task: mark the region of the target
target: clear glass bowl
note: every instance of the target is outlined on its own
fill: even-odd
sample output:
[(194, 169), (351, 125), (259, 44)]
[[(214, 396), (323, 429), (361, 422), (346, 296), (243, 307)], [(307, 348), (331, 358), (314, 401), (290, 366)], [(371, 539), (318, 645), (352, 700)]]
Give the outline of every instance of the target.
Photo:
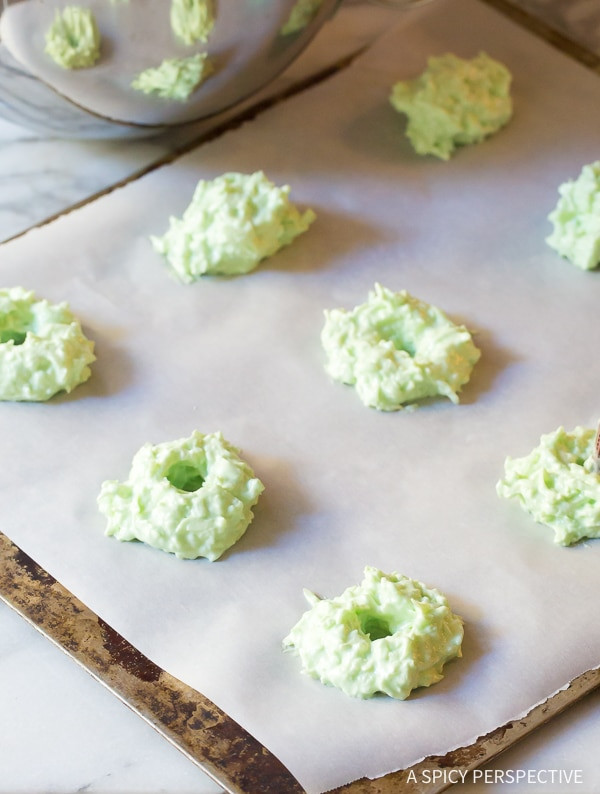
[[(0, 117), (43, 133), (80, 138), (143, 137), (220, 113), (255, 93), (282, 72), (308, 44), (328, 17), (335, 12), (342, 0), (194, 0), (201, 5), (207, 4), (214, 22), (206, 40), (182, 41), (171, 22), (171, 11), (177, 0), (58, 0), (4, 0), (0, 20)], [(100, 37), (100, 55), (92, 65), (79, 68), (64, 68), (46, 52), (47, 37), (57, 15), (69, 4), (92, 12)], [(132, 81), (145, 69), (158, 67), (164, 60), (183, 59), (205, 52), (211, 64), (211, 73), (184, 101), (142, 92), (132, 87)], [(407, 6), (424, 0), (386, 0), (394, 5)], [(76, 35), (72, 29), (66, 31), (68, 42), (78, 47)]]

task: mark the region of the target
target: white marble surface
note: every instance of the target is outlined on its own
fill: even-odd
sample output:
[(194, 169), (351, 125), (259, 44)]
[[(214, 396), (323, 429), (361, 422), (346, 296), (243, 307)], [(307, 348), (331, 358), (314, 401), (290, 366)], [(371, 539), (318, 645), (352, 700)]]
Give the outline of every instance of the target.
[[(0, 602), (0, 794), (40, 794), (84, 791), (91, 792), (198, 794), (217, 794), (221, 789), (102, 686), (7, 607)], [(11, 237), (148, 166), (203, 130), (191, 130), (149, 141), (78, 142), (47, 138), (0, 120), (0, 240)], [(600, 692), (595, 693), (520, 744), (488, 768), (488, 777), (475, 783), (469, 779), (462, 787), (471, 794), (482, 794), (489, 791), (532, 791), (592, 794), (600, 791), (600, 763), (596, 749), (600, 740)], [(382, 15), (367, 29), (355, 9), (347, 9), (284, 80), (295, 80), (305, 68), (320, 68), (332, 54), (331, 41), (343, 51), (350, 40), (354, 47), (381, 25)], [(587, 45), (599, 49), (598, 13), (592, 21), (588, 18), (596, 3), (584, 0), (532, 2), (528, 5), (546, 11), (563, 25), (567, 15), (585, 33)], [(517, 784), (510, 780), (518, 771), (531, 774), (528, 781)]]
[(0, 601), (0, 793), (5, 794), (44, 794), (48, 792), (136, 792), (183, 794), (212, 794), (223, 791), (192, 763), (114, 696), (12, 610)]

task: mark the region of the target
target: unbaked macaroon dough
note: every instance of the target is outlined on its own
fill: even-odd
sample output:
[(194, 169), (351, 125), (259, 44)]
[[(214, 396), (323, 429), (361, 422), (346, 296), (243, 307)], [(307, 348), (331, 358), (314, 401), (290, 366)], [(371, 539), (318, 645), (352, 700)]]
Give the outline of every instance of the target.
[(34, 293), (20, 286), (0, 290), (0, 400), (11, 401), (44, 401), (61, 391), (69, 392), (89, 378), (92, 373), (88, 365), (95, 361), (94, 344), (84, 336), (79, 322), (72, 314), (67, 303), (53, 304), (44, 299), (36, 299)]
[(373, 567), (365, 567), (362, 584), (347, 588), (340, 596), (325, 600), (306, 590), (304, 594), (311, 607), (300, 619), (283, 642), (284, 649), (295, 652), (301, 659), (302, 672), (353, 697), (368, 698), (380, 692), (398, 699), (406, 699), (414, 688), (429, 686), (441, 680), (443, 667), (448, 660), (460, 656), (463, 637), (463, 621), (451, 611), (446, 598), (438, 591), (397, 573), (385, 574)]
[(364, 405), (384, 411), (399, 410), (404, 404), (435, 396), (444, 396), (458, 404), (458, 392), (468, 381), (480, 354), (466, 328), (455, 324), (439, 309), (412, 296), (406, 291), (394, 292), (376, 283), (366, 302), (349, 311), (342, 309), (326, 310), (321, 339), (327, 357), (326, 370), (334, 380), (354, 386)]
[(90, 67), (100, 58), (100, 48), (101, 38), (93, 12), (89, 9), (78, 6), (66, 6), (62, 11), (56, 10), (54, 20), (46, 34), (46, 41), (45, 52), (60, 66), (67, 69), (74, 69)]
[(207, 42), (215, 23), (215, 0), (171, 0), (170, 15), (171, 27), (176, 36), (182, 40), (185, 44), (190, 45), (197, 41)]
[(314, 212), (309, 209), (302, 213), (288, 200), (289, 186), (277, 187), (260, 171), (248, 175), (232, 172), (210, 180), (201, 180), (196, 187), (192, 200), (180, 219), (171, 216), (169, 230), (161, 237), (150, 237), (156, 251), (165, 257), (177, 278), (185, 283), (191, 283), (204, 274), (239, 275), (253, 270), (261, 260), (274, 254), (281, 248), (291, 243), (298, 235), (307, 230), (315, 218)]
[(546, 525), (554, 531), (554, 542), (560, 545), (567, 546), (583, 539), (600, 537), (600, 476), (596, 470), (594, 460), (594, 444), (596, 431), (578, 426), (568, 433), (562, 426), (552, 432), (541, 436), (539, 445), (526, 456), (514, 459), (509, 456), (504, 463), (505, 475), (497, 484), (497, 495), (509, 499), (516, 499), (520, 505), (536, 522)]
[(553, 225), (553, 233), (545, 240), (552, 248), (576, 266), (584, 270), (592, 270), (600, 264), (600, 161), (596, 161), (583, 167), (577, 179), (568, 181), (558, 187), (559, 199), (555, 209), (547, 217)]
[(213, 66), (206, 53), (198, 53), (184, 58), (174, 58), (166, 59), (157, 67), (151, 67), (141, 72), (131, 83), (132, 87), (147, 94), (154, 94), (162, 98), (186, 101), (213, 71)]
[(112, 480), (103, 482), (98, 499), (99, 510), (108, 520), (106, 534), (122, 541), (139, 540), (181, 558), (194, 559), (201, 556), (214, 561), (243, 536), (253, 517), (252, 509), (265, 487), (239, 455), (239, 450), (226, 441), (220, 432), (204, 435), (195, 430), (190, 437), (154, 445), (147, 443), (135, 454), (127, 481)]
[(390, 101), (396, 110), (407, 115), (408, 119), (406, 134), (417, 153), (421, 155), (431, 154), (448, 161), (457, 146), (479, 142), (505, 125), (512, 116), (512, 101), (510, 93), (511, 75), (505, 66), (482, 52), (471, 60), (463, 59), (451, 53), (430, 57), (425, 71), (418, 77), (412, 80), (398, 82), (393, 86)]

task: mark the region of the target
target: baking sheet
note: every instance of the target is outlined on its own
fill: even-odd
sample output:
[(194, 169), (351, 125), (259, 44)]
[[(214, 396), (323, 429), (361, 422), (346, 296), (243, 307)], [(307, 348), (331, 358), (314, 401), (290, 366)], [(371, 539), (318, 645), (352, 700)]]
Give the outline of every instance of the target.
[(519, 0), (518, 5), (535, 16), (541, 17), (555, 30), (565, 35), (569, 38), (581, 44), (589, 50), (600, 55), (600, 8), (595, 0)]
[[(359, 777), (378, 775), (462, 744), (520, 714), (599, 661), (599, 638), (590, 634), (600, 546), (592, 541), (568, 550), (553, 546), (550, 533), (494, 494), (505, 456), (526, 454), (544, 431), (598, 421), (595, 320), (598, 274), (579, 272), (544, 245), (558, 185), (598, 156), (598, 78), (484, 6), (468, 0), (440, 1), (399, 17), (398, 27), (344, 73), (147, 177), (2, 247), (3, 283), (25, 285), (53, 300), (68, 299), (98, 347), (93, 379), (73, 393), (42, 405), (3, 404), (0, 416), (6, 467), (0, 498), (5, 533), (154, 662), (209, 697), (274, 752), (312, 794)], [(443, 682), (401, 703), (383, 698), (357, 702), (298, 674), (298, 659), (281, 653), (279, 643), (304, 609), (303, 586), (328, 597), (359, 581), (366, 564), (407, 574), (443, 590), (467, 623), (463, 659), (449, 665)], [(106, 537), (94, 501), (104, 478), (124, 478), (139, 445), (185, 436), (193, 429), (221, 432), (239, 447), (267, 487), (246, 536), (218, 563), (183, 562), (138, 544), (120, 544)], [(483, 354), (459, 406), (435, 401), (412, 412), (381, 414), (363, 407), (352, 389), (328, 381), (319, 342), (323, 308), (359, 304), (376, 280), (431, 301), (474, 330)], [(181, 286), (170, 279), (147, 238), (166, 229), (167, 215), (182, 213), (198, 179), (261, 168), (277, 183), (289, 182), (296, 203), (314, 208), (319, 218), (309, 232), (249, 276)], [(451, 50), (468, 57), (482, 49), (506, 63), (514, 74), (515, 117), (506, 129), (482, 145), (463, 150), (449, 163), (415, 156), (403, 137), (403, 121), (386, 102), (392, 81), (419, 73), (427, 55)]]

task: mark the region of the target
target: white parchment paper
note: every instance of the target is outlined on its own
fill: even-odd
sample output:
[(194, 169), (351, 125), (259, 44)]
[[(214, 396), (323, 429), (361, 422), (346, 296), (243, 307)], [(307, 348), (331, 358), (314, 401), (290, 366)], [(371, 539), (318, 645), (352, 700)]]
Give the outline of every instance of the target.
[[(42, 405), (2, 404), (0, 420), (4, 465), (0, 486), (1, 530), (151, 659), (213, 700), (278, 755), (311, 794), (365, 775), (376, 776), (459, 745), (515, 717), (600, 661), (600, 639), (595, 624), (600, 543), (593, 540), (565, 550), (552, 544), (552, 533), (494, 494), (506, 455), (523, 456), (556, 426), (596, 425), (600, 408), (600, 374), (597, 363), (599, 275), (576, 270), (544, 243), (559, 185), (600, 155), (600, 87), (599, 78), (474, 0), (441, 0), (398, 18), (398, 26), (348, 70), (170, 165), (0, 248), (3, 284), (22, 284), (53, 300), (67, 299), (98, 348), (92, 379), (73, 393)], [(403, 573), (442, 590), (467, 624), (463, 658), (448, 665), (444, 681), (401, 702), (385, 698), (357, 701), (300, 675), (297, 658), (281, 653), (280, 642), (305, 608), (303, 586), (329, 597), (360, 581), (365, 564)], [(142, 443), (184, 437), (193, 429), (221, 432), (237, 446), (267, 486), (246, 536), (218, 562), (181, 561), (145, 546), (108, 539), (94, 501), (104, 478), (126, 478), (132, 456)], [(352, 389), (329, 381), (319, 340), (324, 308), (362, 303), (375, 280), (433, 303), (473, 330), (483, 355), (457, 407), (444, 400), (390, 415), (364, 408)], [(172, 280), (147, 239), (166, 230), (168, 214), (181, 215), (199, 178), (262, 168), (276, 184), (290, 183), (296, 204), (313, 207), (319, 218), (308, 232), (249, 276), (181, 285)], [(403, 120), (387, 103), (392, 82), (420, 73), (428, 55), (450, 51), (469, 57), (482, 49), (507, 64), (514, 76), (515, 115), (508, 127), (481, 145), (463, 149), (448, 163), (415, 155), (403, 135)]]

